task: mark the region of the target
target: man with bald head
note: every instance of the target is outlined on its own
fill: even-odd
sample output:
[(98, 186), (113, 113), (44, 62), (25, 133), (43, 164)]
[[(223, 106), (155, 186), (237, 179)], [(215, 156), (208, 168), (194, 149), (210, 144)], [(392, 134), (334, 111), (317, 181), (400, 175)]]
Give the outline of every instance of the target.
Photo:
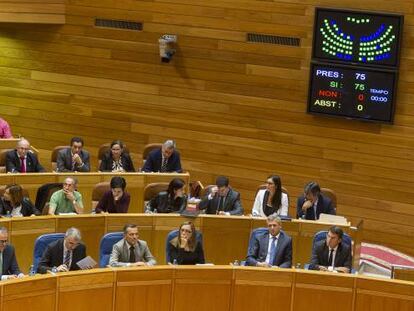
[(11, 151), (7, 153), (6, 158), (6, 172), (15, 173), (43, 172), (45, 171), (36, 156), (30, 149), (30, 144), (28, 140), (22, 138), (17, 142), (16, 149)]

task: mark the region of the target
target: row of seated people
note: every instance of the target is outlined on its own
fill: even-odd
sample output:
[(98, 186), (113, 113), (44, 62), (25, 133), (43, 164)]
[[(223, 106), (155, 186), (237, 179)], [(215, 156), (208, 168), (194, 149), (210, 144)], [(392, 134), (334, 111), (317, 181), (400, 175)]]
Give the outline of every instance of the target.
[[(244, 264), (248, 266), (292, 268), (292, 238), (282, 230), (282, 220), (274, 214), (267, 217), (267, 229), (257, 234), (252, 233), (250, 240), (246, 259)], [(35, 268), (38, 273), (61, 272), (80, 269), (78, 262), (87, 256), (86, 247), (81, 241), (81, 234), (77, 228), (69, 228), (64, 237), (48, 244)], [(313, 246), (310, 262), (308, 268), (312, 270), (333, 271), (347, 273), (351, 272), (352, 264), (351, 245), (343, 242), (344, 234), (341, 228), (333, 226), (327, 232), (323, 240), (316, 242)], [(108, 262), (101, 263), (101, 267), (108, 265), (113, 267), (128, 266), (151, 266), (156, 264), (156, 260), (152, 254), (146, 242), (139, 239), (138, 228), (135, 224), (128, 224), (124, 226), (122, 239), (113, 242), (112, 250)], [(177, 231), (175, 237), (167, 237), (167, 263), (187, 265), (204, 264), (205, 260), (201, 233), (195, 230), (193, 222), (183, 222)], [(19, 277), (23, 276), (18, 266), (13, 246), (8, 243), (8, 233), (6, 228), (0, 227), (0, 254), (3, 264), (2, 279)]]
[[(241, 202), (239, 192), (230, 187), (229, 180), (226, 176), (219, 176), (216, 180), (216, 184), (201, 200), (198, 205), (198, 209), (208, 214), (227, 215), (243, 215), (244, 211)], [(267, 179), (266, 188), (258, 191), (252, 208), (252, 216), (264, 217), (274, 214), (287, 218), (289, 204), (287, 194), (282, 191), (281, 178), (276, 175), (272, 175)], [(146, 213), (183, 213), (187, 207), (188, 199), (185, 193), (185, 182), (179, 178), (174, 178), (170, 182), (166, 191), (160, 192), (147, 202), (145, 209)], [(305, 186), (303, 195), (299, 196), (297, 203), (297, 217), (312, 220), (318, 219), (321, 214), (335, 214), (334, 205), (330, 199), (322, 194), (319, 185), (315, 182), (310, 182)], [(48, 214), (75, 213), (83, 213), (84, 206), (81, 193), (76, 190), (77, 185), (76, 178), (67, 177), (63, 184), (63, 189), (53, 192), (48, 205)], [(105, 212), (110, 213), (127, 213), (131, 199), (129, 194), (126, 190), (126, 180), (120, 176), (114, 176), (110, 182), (110, 190), (104, 192), (95, 209), (95, 213)], [(23, 189), (18, 185), (8, 185), (0, 202), (0, 215), (21, 216), (40, 215), (41, 211), (30, 202), (29, 198), (23, 196)]]
[[(80, 137), (73, 137), (70, 142), (70, 146), (57, 149), (56, 164), (55, 172), (90, 172), (90, 159), (89, 152), (83, 149), (84, 145), (84, 140)], [(175, 172), (182, 173), (180, 154), (176, 149), (176, 143), (172, 140), (167, 140), (159, 148), (157, 143), (156, 148), (150, 151), (146, 158), (145, 163), (141, 170), (144, 172)], [(19, 173), (46, 172), (38, 159), (35, 153), (31, 152), (30, 147), (30, 142), (26, 139), (22, 138), (17, 142), (15, 150), (6, 151), (5, 158), (5, 170), (9, 173)], [(134, 164), (123, 142), (119, 140), (115, 140), (110, 145), (109, 150), (102, 155), (99, 164), (99, 171), (106, 172), (135, 172)]]

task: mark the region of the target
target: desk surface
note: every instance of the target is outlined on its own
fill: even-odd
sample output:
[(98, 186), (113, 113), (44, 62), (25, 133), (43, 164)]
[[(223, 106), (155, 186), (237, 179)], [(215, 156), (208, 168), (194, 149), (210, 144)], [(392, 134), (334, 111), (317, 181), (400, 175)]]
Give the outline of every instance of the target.
[(380, 311), (414, 310), (414, 282), (378, 279), (354, 275), (291, 269), (219, 266), (156, 266), (154, 267), (122, 268), (109, 268), (49, 275), (38, 275), (22, 279), (1, 282), (1, 310), (26, 310), (29, 304), (31, 311), (102, 310), (109, 311), (138, 310), (199, 310), (248, 311), (255, 310), (318, 311), (322, 310), (361, 311), (371, 310)]

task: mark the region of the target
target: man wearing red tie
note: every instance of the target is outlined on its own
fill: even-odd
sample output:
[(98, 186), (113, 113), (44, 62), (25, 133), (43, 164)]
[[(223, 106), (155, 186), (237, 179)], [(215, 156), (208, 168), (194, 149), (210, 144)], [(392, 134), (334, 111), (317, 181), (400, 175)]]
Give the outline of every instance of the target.
[(22, 138), (17, 142), (16, 149), (11, 151), (7, 153), (6, 158), (6, 172), (15, 173), (42, 172), (46, 171), (41, 165), (37, 157), (30, 149), (30, 144), (28, 140)]

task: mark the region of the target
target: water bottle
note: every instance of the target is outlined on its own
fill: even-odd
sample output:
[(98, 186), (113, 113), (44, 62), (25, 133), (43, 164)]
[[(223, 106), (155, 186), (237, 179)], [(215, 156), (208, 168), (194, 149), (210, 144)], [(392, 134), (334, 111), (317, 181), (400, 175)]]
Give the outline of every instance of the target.
[(32, 276), (36, 274), (36, 271), (34, 269), (34, 265), (31, 265), (29, 269), (29, 276)]
[(174, 259), (173, 261), (173, 265), (178, 265), (178, 263), (177, 259)]
[(10, 210), (7, 210), (5, 217), (10, 217), (8, 218), (12, 217), (11, 214)]

